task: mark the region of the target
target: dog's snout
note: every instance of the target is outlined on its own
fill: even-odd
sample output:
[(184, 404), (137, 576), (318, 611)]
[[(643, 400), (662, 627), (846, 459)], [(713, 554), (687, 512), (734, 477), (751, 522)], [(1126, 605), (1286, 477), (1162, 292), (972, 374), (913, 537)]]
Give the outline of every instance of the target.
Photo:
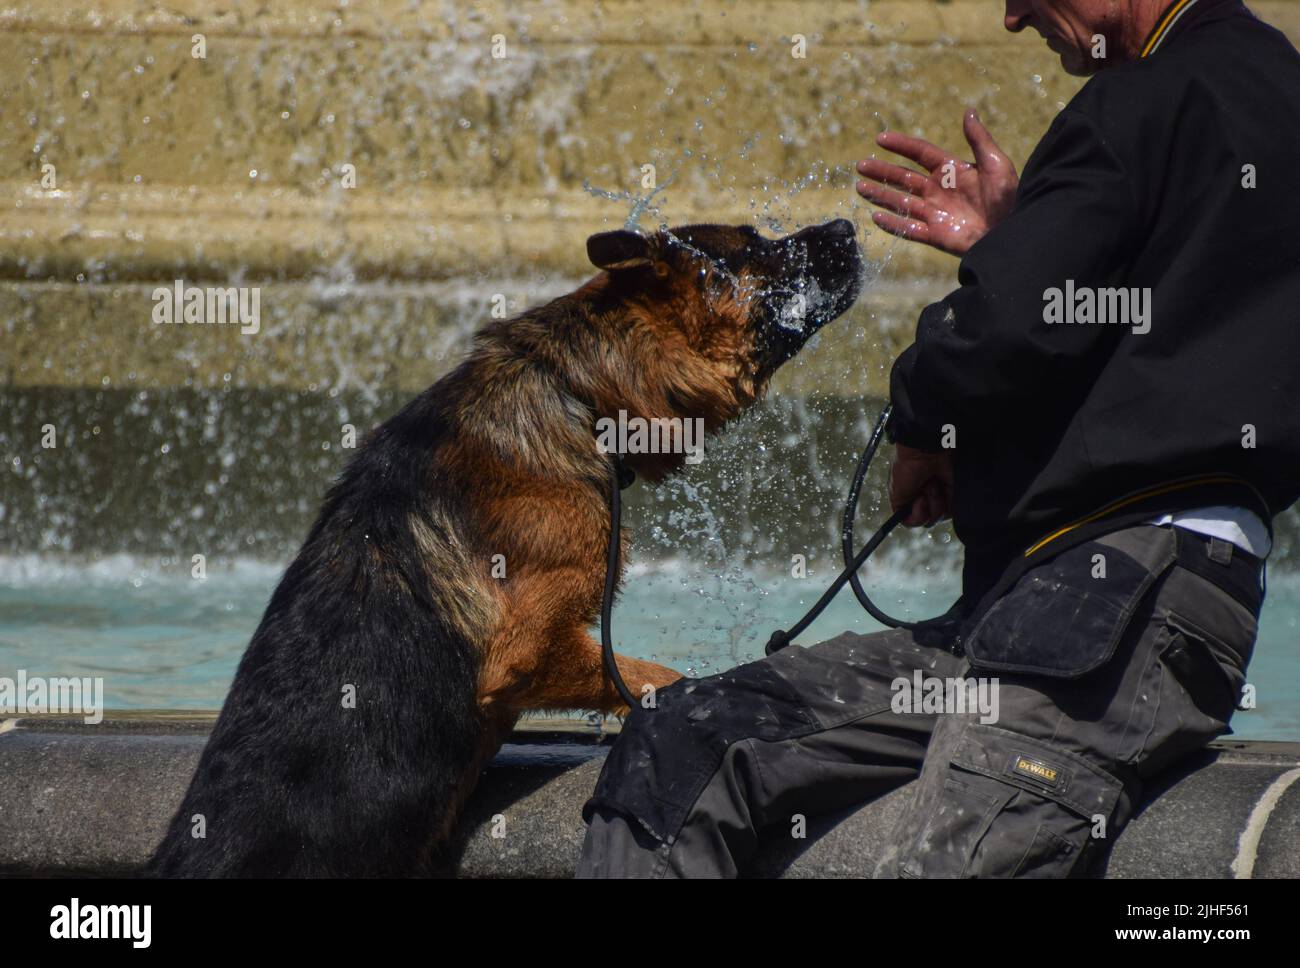
[(856, 231), (852, 222), (844, 218), (838, 218), (827, 222), (805, 227), (788, 238), (795, 239), (804, 239), (810, 237), (820, 238), (830, 241), (837, 241), (853, 239), (856, 237)]
[(833, 236), (843, 238), (851, 238), (855, 237), (856, 233), (853, 223), (847, 219), (843, 218), (837, 218), (824, 226), (826, 232)]
[(842, 217), (826, 222), (806, 227), (780, 241), (786, 246), (807, 247), (807, 251), (818, 253), (817, 259), (837, 262), (843, 259), (851, 260), (857, 257), (859, 251), (856, 228), (852, 222)]

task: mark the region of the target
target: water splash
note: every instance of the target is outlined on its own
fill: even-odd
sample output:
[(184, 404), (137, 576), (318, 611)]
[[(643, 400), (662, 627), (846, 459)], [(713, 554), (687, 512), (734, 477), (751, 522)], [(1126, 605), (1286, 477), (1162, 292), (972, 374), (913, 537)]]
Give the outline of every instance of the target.
[[(594, 187), (584, 178), (582, 185), (584, 191), (592, 196), (618, 202), (630, 202), (630, 208), (623, 225), (624, 230), (635, 231), (639, 229), (642, 217), (648, 213), (658, 216), (662, 214), (661, 206), (655, 202), (676, 179), (678, 173), (674, 171), (662, 182), (653, 187), (645, 195), (626, 190), (613, 191)], [(666, 195), (663, 201), (666, 205)]]

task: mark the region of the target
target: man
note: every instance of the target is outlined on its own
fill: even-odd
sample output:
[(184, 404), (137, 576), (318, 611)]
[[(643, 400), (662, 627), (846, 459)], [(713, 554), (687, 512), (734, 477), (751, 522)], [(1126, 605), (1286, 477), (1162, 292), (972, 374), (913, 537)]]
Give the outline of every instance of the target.
[[(907, 524), (926, 525), (950, 514), (965, 549), (962, 597), (947, 615), (914, 629), (841, 637), (663, 690), (654, 710), (634, 710), (583, 813), (590, 823), (579, 875), (734, 876), (754, 851), (758, 831), (860, 803), (920, 775), (876, 874), (912, 877), (999, 876), (1056, 877), (1086, 874), (1128, 820), (1145, 780), (1227, 730), (1254, 643), (1273, 517), (1300, 497), (1300, 235), (1300, 201), (1291, 177), (1300, 151), (1300, 56), (1281, 34), (1254, 18), (1238, 0), (1014, 0), (1007, 5), (1006, 29), (1035, 28), (1071, 73), (1095, 74), (1052, 124), (1018, 179), (973, 111), (964, 119), (973, 165), (922, 141), (890, 133), (878, 143), (919, 163), (929, 174), (874, 160), (861, 162), (859, 192), (883, 209), (874, 219), (884, 229), (961, 256), (957, 290), (922, 312), (915, 341), (896, 361), (891, 375), (892, 504), (911, 505)], [(892, 683), (918, 672), (928, 680), (979, 682), (996, 689), (998, 716), (900, 701)]]

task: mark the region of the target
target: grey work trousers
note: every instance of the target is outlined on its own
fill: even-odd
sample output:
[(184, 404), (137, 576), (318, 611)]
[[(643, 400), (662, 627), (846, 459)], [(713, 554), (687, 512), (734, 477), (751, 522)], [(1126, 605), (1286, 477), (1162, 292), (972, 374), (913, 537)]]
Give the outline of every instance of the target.
[[(961, 631), (952, 614), (916, 629), (842, 635), (811, 647), (791, 646), (776, 654), (709, 678), (683, 680), (659, 692), (653, 709), (636, 709), (628, 719), (583, 813), (589, 824), (578, 877), (722, 877), (742, 874), (762, 831), (784, 827), (796, 835), (800, 820), (863, 803), (915, 778), (920, 778), (875, 870), (877, 877), (1060, 877), (1085, 875), (1130, 817), (1143, 781), (1225, 732), (1241, 691), (1262, 605), (1262, 563), (1225, 543), (1175, 528), (1141, 525), (1106, 534), (1027, 572), (973, 628)], [(997, 695), (995, 722), (990, 704), (977, 698)]]

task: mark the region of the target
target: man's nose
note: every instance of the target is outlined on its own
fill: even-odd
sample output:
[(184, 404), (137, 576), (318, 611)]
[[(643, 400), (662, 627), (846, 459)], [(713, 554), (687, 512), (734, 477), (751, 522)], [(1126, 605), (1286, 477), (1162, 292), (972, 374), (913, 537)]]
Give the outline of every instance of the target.
[(1004, 26), (1007, 31), (1015, 33), (1019, 32), (1025, 28), (1030, 10), (1030, 4), (1024, 0), (1007, 0), (1005, 8)]

